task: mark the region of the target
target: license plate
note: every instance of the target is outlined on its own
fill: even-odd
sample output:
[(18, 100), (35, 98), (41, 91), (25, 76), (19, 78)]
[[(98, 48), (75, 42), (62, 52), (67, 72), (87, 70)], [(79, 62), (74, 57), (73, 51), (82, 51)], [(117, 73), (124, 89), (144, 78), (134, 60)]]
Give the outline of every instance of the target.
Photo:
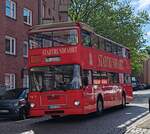
[(10, 111), (6, 110), (0, 110), (0, 113), (8, 113)]
[(48, 107), (49, 109), (53, 109), (60, 108), (60, 106), (58, 105), (49, 105)]

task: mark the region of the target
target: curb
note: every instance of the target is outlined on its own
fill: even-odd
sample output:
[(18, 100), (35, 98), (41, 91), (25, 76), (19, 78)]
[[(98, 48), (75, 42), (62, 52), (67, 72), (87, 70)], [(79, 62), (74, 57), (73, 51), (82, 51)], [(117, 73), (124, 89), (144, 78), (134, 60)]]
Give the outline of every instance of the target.
[(138, 117), (134, 120), (135, 122), (133, 124), (128, 127), (127, 128), (125, 132), (123, 134), (130, 132), (132, 129), (139, 128), (136, 126), (143, 123), (147, 120), (150, 119), (150, 116), (149, 111), (147, 111), (145, 112), (139, 116), (136, 116)]

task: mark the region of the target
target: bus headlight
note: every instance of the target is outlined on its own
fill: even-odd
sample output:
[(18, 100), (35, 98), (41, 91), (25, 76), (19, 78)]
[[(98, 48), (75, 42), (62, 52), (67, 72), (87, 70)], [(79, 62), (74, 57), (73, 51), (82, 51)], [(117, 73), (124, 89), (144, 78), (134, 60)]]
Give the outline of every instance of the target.
[(78, 100), (74, 101), (74, 105), (77, 106), (81, 105), (80, 104), (80, 102), (81, 101)]
[(30, 105), (31, 108), (34, 108), (36, 106), (34, 105), (36, 104), (32, 103)]

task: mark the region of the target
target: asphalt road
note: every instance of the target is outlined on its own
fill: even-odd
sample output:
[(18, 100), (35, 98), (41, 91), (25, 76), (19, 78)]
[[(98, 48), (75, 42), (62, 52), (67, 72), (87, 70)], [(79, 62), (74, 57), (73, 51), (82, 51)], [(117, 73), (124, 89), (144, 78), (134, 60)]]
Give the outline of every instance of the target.
[(122, 134), (126, 131), (127, 127), (131, 125), (131, 124), (139, 119), (143, 116), (147, 114), (148, 114), (148, 99), (150, 96), (150, 90), (144, 90), (142, 91), (138, 91), (134, 92), (134, 101), (125, 108), (123, 109), (119, 108), (115, 108), (107, 110), (105, 110), (103, 114), (101, 116), (97, 116), (93, 114), (88, 115), (84, 116), (71, 116), (65, 117), (55, 120), (48, 117), (32, 119), (28, 119), (23, 121), (13, 121), (1, 119), (0, 122), (0, 134)]

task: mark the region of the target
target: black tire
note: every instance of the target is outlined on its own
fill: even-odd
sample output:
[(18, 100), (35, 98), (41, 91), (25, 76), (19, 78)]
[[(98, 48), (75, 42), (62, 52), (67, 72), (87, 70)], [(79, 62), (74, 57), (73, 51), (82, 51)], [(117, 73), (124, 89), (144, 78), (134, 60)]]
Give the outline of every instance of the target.
[(21, 109), (19, 115), (19, 120), (23, 120), (27, 119), (27, 114), (25, 110), (26, 109)]
[(58, 119), (62, 116), (56, 115), (51, 115), (51, 118), (54, 119)]
[(124, 92), (122, 95), (122, 102), (121, 107), (124, 108), (126, 107), (126, 96)]
[(103, 102), (101, 98), (102, 97), (98, 97), (97, 104), (97, 114), (100, 115), (102, 114), (103, 110)]

